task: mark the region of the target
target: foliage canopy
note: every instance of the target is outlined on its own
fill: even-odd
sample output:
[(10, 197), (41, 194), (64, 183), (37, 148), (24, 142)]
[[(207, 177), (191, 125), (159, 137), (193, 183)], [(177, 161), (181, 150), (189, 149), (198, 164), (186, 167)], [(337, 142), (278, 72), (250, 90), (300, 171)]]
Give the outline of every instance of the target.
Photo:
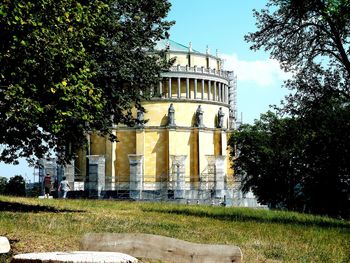
[(350, 122), (350, 0), (313, 0), (309, 1), (293, 0), (270, 0), (264, 10), (254, 12), (257, 22), (258, 30), (245, 36), (246, 40), (253, 43), (251, 49), (256, 50), (262, 48), (270, 52), (272, 58), (277, 59), (284, 70), (293, 72), (293, 78), (285, 82), (285, 86), (293, 91), (280, 108), (276, 108), (278, 114), (266, 113), (252, 125), (242, 125), (230, 140), (232, 148), (236, 146), (239, 154), (234, 164), (235, 173), (242, 179), (244, 192), (252, 189), (262, 203), (266, 203), (273, 207), (283, 207), (296, 210), (333, 215), (349, 216), (350, 206), (350, 166), (349, 162)]
[(156, 41), (167, 36), (167, 31), (173, 22), (163, 21), (171, 5), (165, 0), (136, 1), (132, 0), (99, 0), (95, 1), (69, 0), (21, 0), (17, 1), (1, 0), (0, 7), (0, 129), (0, 160), (9, 163), (16, 163), (19, 157), (30, 159), (34, 157), (41, 158), (53, 151), (58, 155), (60, 161), (64, 162), (72, 158), (74, 150), (83, 146), (88, 132), (97, 131), (114, 139), (111, 129), (113, 124), (123, 123), (129, 125), (136, 121), (128, 112), (134, 106), (140, 108), (140, 100), (148, 98), (150, 86), (158, 84), (159, 72), (168, 66), (161, 56), (149, 56)]

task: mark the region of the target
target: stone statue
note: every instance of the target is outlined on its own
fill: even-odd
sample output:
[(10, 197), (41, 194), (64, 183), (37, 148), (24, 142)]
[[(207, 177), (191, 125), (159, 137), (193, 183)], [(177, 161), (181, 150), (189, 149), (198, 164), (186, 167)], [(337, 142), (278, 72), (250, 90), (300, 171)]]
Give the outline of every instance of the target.
[(231, 108), (229, 111), (229, 116), (230, 118), (234, 118), (234, 112)]
[(229, 129), (234, 129), (235, 119), (235, 115), (233, 110), (231, 109), (230, 108), (229, 115)]
[(144, 127), (144, 112), (142, 110), (138, 109), (137, 112), (137, 116), (138, 126), (140, 127)]
[(171, 103), (168, 109), (168, 126), (176, 126), (175, 121), (175, 110), (173, 104)]
[(204, 127), (203, 122), (203, 111), (201, 107), (201, 105), (199, 105), (196, 111), (196, 121), (195, 126), (200, 128)]
[(218, 113), (218, 117), (217, 128), (223, 128), (223, 122), (225, 113), (222, 111), (222, 107), (220, 107)]

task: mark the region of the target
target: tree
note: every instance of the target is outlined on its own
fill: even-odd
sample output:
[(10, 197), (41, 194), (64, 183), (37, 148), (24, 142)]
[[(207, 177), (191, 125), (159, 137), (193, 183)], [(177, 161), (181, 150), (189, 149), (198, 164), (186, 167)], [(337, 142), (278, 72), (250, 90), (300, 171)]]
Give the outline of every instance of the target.
[(5, 194), (6, 192), (6, 188), (8, 181), (9, 180), (5, 177), (0, 177), (0, 194)]
[[(264, 114), (252, 125), (242, 125), (230, 139), (229, 145), (236, 146), (239, 152), (238, 157), (234, 161), (234, 168), (236, 176), (241, 179), (243, 192), (253, 191), (260, 203), (267, 204), (273, 208), (285, 208), (291, 210), (348, 217), (350, 181), (349, 177), (350, 165), (348, 161), (350, 157), (350, 122), (350, 105), (343, 105), (336, 101), (325, 100), (319, 102), (320, 106), (317, 111), (313, 110), (308, 116), (298, 117), (282, 117), (270, 112)], [(236, 154), (232, 151), (231, 157)]]
[[(298, 120), (293, 118), (280, 118), (275, 114), (270, 111), (265, 114), (262, 114), (260, 120), (256, 120), (253, 126), (248, 124), (240, 126), (239, 130), (235, 131), (234, 135), (230, 137), (229, 144), (234, 145), (239, 151), (238, 158), (234, 160), (234, 167), (235, 175), (241, 179), (242, 188), (243, 192), (253, 191), (260, 203), (267, 204), (273, 208), (285, 208), (293, 210), (299, 210), (303, 208), (299, 206), (302, 197), (297, 190), (300, 179), (300, 164), (299, 160), (302, 149), (300, 147), (302, 143), (303, 135), (300, 129), (300, 124)], [(230, 156), (235, 156), (233, 151)], [(231, 147), (231, 151), (235, 148)]]
[(254, 10), (254, 15), (257, 20), (258, 31), (247, 35), (245, 39), (250, 42), (254, 43), (251, 48), (254, 50), (264, 47), (265, 50), (270, 51), (271, 57), (277, 59), (285, 70), (298, 70), (309, 66), (316, 61), (320, 64), (319, 59), (327, 57), (325, 63), (329, 69), (338, 69), (341, 67), (343, 77), (350, 76), (349, 42), (350, 32), (350, 2), (347, 0), (312, 0), (308, 1), (294, 0), (270, 0), (267, 5), (267, 9), (259, 11)]
[(15, 163), (20, 156), (29, 159), (47, 157), (53, 150), (61, 162), (69, 161), (77, 148), (82, 147), (86, 142), (86, 133), (96, 131), (115, 140), (111, 130), (112, 125), (120, 123), (130, 125), (136, 120), (126, 112), (134, 106), (141, 108), (140, 101), (148, 98), (150, 86), (157, 85), (160, 71), (169, 66), (162, 56), (150, 56), (156, 41), (167, 36), (167, 31), (172, 23), (163, 20), (171, 5), (165, 0), (136, 1), (132, 0), (100, 0), (96, 1), (68, 0), (41, 0), (29, 1), (25, 0), (13, 1), (3, 0), (0, 5), (0, 126), (0, 138), (0, 161)]
[(313, 0), (309, 1), (291, 0), (269, 0), (266, 10), (254, 11), (257, 23), (258, 30), (245, 36), (246, 40), (253, 43), (251, 49), (256, 50), (262, 48), (270, 52), (271, 57), (279, 61), (283, 69), (294, 74), (292, 79), (286, 82), (285, 86), (294, 91), (279, 108), (275, 107), (279, 115), (265, 114), (251, 126), (243, 126), (230, 141), (231, 148), (236, 146), (240, 154), (234, 165), (237, 175), (242, 177), (244, 192), (251, 188), (259, 200), (272, 206), (281, 205), (289, 209), (332, 215), (349, 216), (350, 179), (349, 148), (350, 134), (349, 130), (350, 96), (350, 0)]
[(15, 175), (15, 176), (10, 178), (6, 187), (6, 193), (10, 195), (17, 196), (26, 196), (25, 182), (23, 177), (20, 175)]
[[(251, 49), (256, 50), (262, 48), (270, 52), (271, 57), (278, 60), (284, 70), (294, 72), (294, 78), (284, 84), (296, 95), (289, 98), (286, 112), (301, 114), (303, 110), (313, 105), (313, 101), (317, 101), (321, 95), (335, 93), (331, 96), (341, 96), (350, 101), (350, 0), (313, 0), (309, 1), (291, 0), (269, 0), (266, 9), (259, 11), (254, 10), (254, 15), (257, 20), (258, 31), (245, 36), (246, 41), (253, 43)], [(299, 113), (294, 111), (300, 109)]]

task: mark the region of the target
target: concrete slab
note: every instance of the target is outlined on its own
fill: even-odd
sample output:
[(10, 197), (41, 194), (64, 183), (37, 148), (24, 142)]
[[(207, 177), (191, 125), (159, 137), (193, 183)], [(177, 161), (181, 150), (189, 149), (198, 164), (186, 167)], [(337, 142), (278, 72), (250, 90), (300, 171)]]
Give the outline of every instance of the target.
[(129, 255), (123, 253), (113, 252), (107, 252), (85, 251), (74, 251), (70, 252), (54, 252), (36, 253), (20, 254), (13, 257), (11, 263), (28, 263), (26, 262), (44, 263), (48, 262), (53, 263), (69, 262), (70, 263), (132, 263), (137, 263), (138, 261), (137, 259)]
[(6, 237), (2, 236), (0, 236), (0, 254), (4, 253), (8, 253), (10, 250), (10, 245), (9, 241)]

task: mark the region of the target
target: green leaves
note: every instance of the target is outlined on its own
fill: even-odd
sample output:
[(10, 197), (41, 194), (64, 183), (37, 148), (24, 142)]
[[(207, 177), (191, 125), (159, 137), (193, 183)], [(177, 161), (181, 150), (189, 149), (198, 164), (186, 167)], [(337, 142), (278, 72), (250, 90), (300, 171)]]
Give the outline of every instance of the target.
[[(49, 153), (48, 146), (53, 147), (63, 162), (71, 159), (74, 152), (68, 153), (64, 150), (66, 145), (71, 145), (73, 149), (82, 148), (85, 142), (85, 133), (94, 130), (107, 135), (111, 135), (112, 117), (115, 123), (129, 122), (129, 118), (124, 113), (145, 97), (141, 93), (146, 94), (151, 85), (157, 83), (159, 72), (168, 64), (147, 55), (146, 50), (151, 50), (156, 40), (163, 38), (171, 23), (163, 21), (171, 5), (165, 0), (149, 0), (147, 5), (139, 1), (123, 0), (118, 1), (106, 0), (89, 1), (73, 0), (41, 0), (31, 1), (20, 0), (0, 2), (0, 130), (4, 131), (0, 136), (0, 143), (6, 151), (0, 151), (0, 161), (13, 162), (19, 157), (42, 157)], [(148, 13), (158, 13), (151, 18)], [(133, 88), (125, 89), (126, 85)]]
[[(242, 153), (236, 163), (236, 171), (243, 176), (245, 181), (245, 189), (252, 187), (261, 200), (275, 206), (281, 204), (286, 208), (348, 217), (350, 202), (348, 198), (350, 191), (349, 138), (349, 128), (350, 78), (350, 0), (312, 0), (308, 1), (288, 0), (270, 0), (265, 9), (255, 13), (258, 30), (245, 36), (246, 40), (253, 43), (251, 49), (256, 50), (262, 48), (270, 52), (271, 57), (279, 61), (283, 69), (294, 72), (293, 79), (286, 81), (285, 86), (294, 92), (286, 98), (286, 102), (279, 110), (280, 114), (290, 116), (290, 118), (271, 118), (270, 114), (265, 115), (251, 127), (242, 127), (235, 142)], [(251, 132), (258, 129), (258, 135)], [(265, 135), (266, 141), (260, 138)]]

